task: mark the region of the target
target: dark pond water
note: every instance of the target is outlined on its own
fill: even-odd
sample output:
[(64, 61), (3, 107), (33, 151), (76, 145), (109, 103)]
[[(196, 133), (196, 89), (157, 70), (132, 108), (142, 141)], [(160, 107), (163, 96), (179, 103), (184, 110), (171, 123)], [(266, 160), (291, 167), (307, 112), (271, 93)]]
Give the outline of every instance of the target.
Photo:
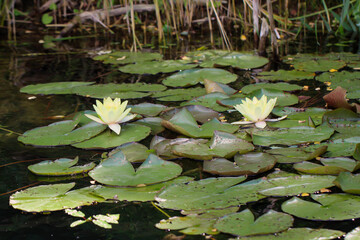
[[(129, 239), (163, 239), (170, 233), (155, 228), (154, 224), (166, 217), (149, 203), (132, 203), (122, 202), (117, 204), (103, 203), (96, 206), (83, 207), (82, 210), (89, 215), (101, 213), (120, 213), (120, 219), (119, 224), (113, 225), (113, 229), (107, 230), (97, 227), (89, 223), (73, 228), (68, 227), (75, 220), (61, 211), (47, 214), (38, 214), (24, 213), (9, 206), (9, 197), (12, 192), (28, 186), (51, 183), (51, 179), (40, 179), (33, 175), (27, 170), (27, 166), (43, 159), (55, 159), (60, 157), (67, 157), (72, 158), (78, 155), (83, 159), (97, 159), (102, 152), (79, 150), (71, 147), (39, 148), (24, 145), (17, 141), (17, 134), (38, 126), (43, 126), (55, 121), (56, 116), (65, 116), (81, 110), (90, 109), (93, 100), (80, 97), (67, 95), (55, 96), (37, 96), (33, 100), (29, 95), (18, 93), (21, 87), (29, 84), (62, 81), (92, 81), (109, 82), (134, 81), (134, 76), (124, 75), (88, 58), (85, 54), (62, 54), (71, 47), (71, 52), (83, 52), (88, 50), (114, 47), (118, 49), (119, 45), (94, 39), (90, 41), (75, 41), (58, 44), (56, 51), (47, 50), (35, 41), (31, 42), (13, 44), (4, 42), (0, 46), (0, 126), (15, 132), (11, 134), (5, 131), (0, 131), (0, 239)], [(319, 47), (313, 41), (295, 41), (281, 45), (281, 53), (342, 51), (357, 51), (356, 44), (346, 47), (327, 45), (327, 41), (337, 42), (333, 40), (324, 40)], [(208, 44), (208, 39), (198, 42), (181, 42), (176, 46), (159, 50), (168, 58), (176, 58), (185, 52)], [(260, 213), (265, 209), (259, 205), (273, 205), (278, 208), (280, 202), (275, 199), (268, 199), (250, 207)], [(332, 228), (348, 231), (358, 225), (350, 221), (346, 221), (339, 224), (326, 224)], [(252, 48), (251, 44), (237, 40), (234, 45), (237, 50), (244, 50)], [(85, 186), (89, 184), (90, 178), (76, 179), (78, 184)], [(296, 219), (297, 226), (309, 226), (307, 221), (303, 221)], [(202, 236), (187, 236), (186, 239), (204, 239)], [(316, 223), (311, 224), (315, 228), (324, 227), (323, 223)], [(228, 239), (228, 235), (218, 235), (215, 239)], [(166, 210), (169, 215), (178, 215), (178, 212)], [(47, 53), (51, 54), (38, 55), (34, 53)], [(70, 182), (70, 178), (62, 182)], [(174, 231), (175, 235), (182, 235)]]

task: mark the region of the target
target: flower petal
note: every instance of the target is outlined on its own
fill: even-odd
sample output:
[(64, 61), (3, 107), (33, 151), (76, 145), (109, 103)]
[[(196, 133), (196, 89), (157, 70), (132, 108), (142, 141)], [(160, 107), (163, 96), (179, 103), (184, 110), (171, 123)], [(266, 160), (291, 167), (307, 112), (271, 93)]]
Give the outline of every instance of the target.
[(256, 122), (255, 125), (257, 128), (261, 128), (261, 129), (266, 127), (266, 122), (264, 121), (258, 121), (260, 122)]
[(116, 124), (108, 124), (109, 128), (117, 134), (119, 135), (121, 130), (121, 126), (119, 124), (115, 123)]
[(100, 119), (94, 116), (89, 114), (85, 114), (85, 116), (96, 122), (97, 122), (101, 124), (107, 124), (105, 123)]
[(254, 123), (251, 121), (240, 121), (236, 122), (232, 122), (231, 124), (240, 124), (241, 125), (250, 124)]
[(131, 114), (126, 116), (119, 122), (117, 123), (124, 123), (129, 121), (133, 119), (138, 115), (136, 114)]

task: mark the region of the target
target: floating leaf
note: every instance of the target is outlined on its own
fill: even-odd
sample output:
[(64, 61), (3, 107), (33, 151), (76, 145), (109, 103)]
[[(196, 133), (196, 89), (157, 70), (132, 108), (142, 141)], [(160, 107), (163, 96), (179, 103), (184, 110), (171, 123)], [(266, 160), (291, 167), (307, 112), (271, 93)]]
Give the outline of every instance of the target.
[(342, 133), (346, 133), (350, 134), (355, 137), (356, 136), (360, 136), (360, 115), (351, 111), (347, 109), (341, 108), (328, 112), (326, 112), (323, 116), (323, 122), (326, 123), (332, 128), (338, 132)]
[(192, 69), (179, 72), (172, 75), (164, 79), (162, 83), (167, 86), (176, 87), (185, 87), (195, 85), (199, 83), (203, 83), (205, 79), (226, 84), (235, 81), (238, 77), (237, 75), (222, 69), (210, 68), (205, 68), (203, 69)]
[[(212, 119), (220, 117), (220, 114), (217, 112), (209, 108), (199, 105), (189, 105), (191, 106), (187, 106), (183, 107), (185, 108), (190, 112), (197, 122), (203, 123), (207, 122)], [(176, 108), (163, 112), (163, 114), (161, 114), (161, 117), (166, 120), (168, 120), (172, 118), (177, 112), (181, 111), (181, 108)]]
[(356, 227), (358, 228), (353, 229), (351, 232), (347, 233), (344, 239), (345, 240), (356, 240), (360, 238), (360, 227)]
[(315, 163), (309, 162), (304, 162), (298, 163), (294, 165), (294, 168), (298, 171), (311, 174), (329, 174), (336, 175), (340, 173), (341, 172), (347, 171), (352, 172), (360, 168), (360, 162), (358, 162), (349, 158), (342, 157), (339, 157), (335, 158), (324, 158), (320, 159), (320, 161), (323, 165)]
[(95, 98), (108, 98), (106, 97), (114, 98), (129, 99), (136, 98), (140, 98), (151, 95), (152, 92), (165, 91), (166, 87), (160, 84), (150, 84), (142, 83), (124, 84), (126, 83), (120, 84), (111, 83), (107, 84), (98, 84), (94, 85), (77, 87), (73, 89), (73, 93), (83, 96)]
[(353, 175), (349, 172), (341, 172), (338, 176), (334, 182), (335, 184), (345, 192), (348, 193), (356, 194), (360, 194), (360, 174), (357, 174)]
[(253, 150), (254, 146), (246, 141), (238, 138), (232, 134), (218, 131), (214, 131), (212, 138), (207, 144), (194, 141), (189, 141), (183, 144), (175, 145), (172, 149), (175, 154), (184, 157), (201, 160), (210, 160), (215, 157), (221, 157), (230, 158), (234, 156), (238, 152), (242, 153), (246, 153)]
[(230, 214), (225, 216), (221, 218), (216, 222), (215, 226), (219, 231), (235, 235), (242, 236), (246, 236), (253, 235), (274, 233), (283, 231), (291, 227), (293, 223), (293, 219), (290, 215), (283, 213), (278, 212), (271, 210), (256, 219), (253, 214), (249, 209), (246, 209), (241, 212)]
[(128, 108), (131, 108), (131, 112), (134, 113), (143, 115), (147, 116), (151, 116), (153, 117), (158, 115), (168, 107), (165, 106), (160, 104), (144, 103), (140, 103), (142, 104), (132, 105), (128, 105)]
[(342, 68), (346, 65), (344, 61), (338, 60), (317, 59), (316, 59), (308, 59), (304, 60), (296, 60), (292, 62), (293, 67), (297, 70), (299, 70), (309, 72), (324, 72), (328, 71), (332, 69), (338, 69)]
[(277, 106), (288, 106), (293, 105), (298, 103), (298, 97), (295, 95), (278, 90), (274, 89), (259, 89), (252, 92), (248, 95), (245, 97), (251, 98), (256, 97), (259, 99), (264, 95), (268, 97), (268, 99), (277, 98), (276, 105)]
[(169, 121), (163, 119), (162, 125), (167, 128), (171, 130), (190, 137), (199, 138), (208, 138), (212, 137), (214, 130), (220, 130), (224, 132), (233, 133), (238, 129), (238, 126), (226, 123), (222, 123), (215, 119), (205, 123), (200, 127), (197, 124), (197, 123), (189, 111), (185, 109), (183, 109), (174, 115)]
[(151, 97), (157, 98), (157, 100), (164, 101), (184, 101), (192, 99), (195, 97), (198, 97), (206, 94), (205, 88), (201, 87), (194, 87), (196, 88), (178, 89), (170, 89), (165, 91), (153, 93)]
[(147, 158), (135, 172), (135, 170), (130, 162), (126, 160), (126, 158), (121, 151), (114, 154), (102, 162), (89, 173), (90, 177), (99, 182), (104, 184), (118, 186), (131, 186), (146, 185), (166, 181), (176, 177), (181, 174), (182, 168), (177, 164), (172, 162), (168, 162), (161, 159), (155, 155), (151, 154)]
[(220, 112), (228, 110), (230, 108), (219, 105), (217, 102), (228, 98), (228, 95), (218, 92), (214, 92), (201, 96), (197, 97), (189, 101), (182, 103), (181, 106), (192, 105), (201, 105), (212, 109)]
[(318, 157), (327, 151), (327, 146), (322, 146), (314, 150), (314, 152), (306, 152), (307, 149), (301, 148), (277, 148), (266, 150), (266, 152), (272, 154), (277, 160), (277, 162), (282, 163), (294, 163), (298, 162), (307, 161), (315, 158)]
[(151, 130), (149, 127), (144, 126), (136, 124), (127, 124), (122, 126), (121, 133), (118, 135), (110, 131), (106, 131), (99, 135), (88, 140), (78, 143), (71, 145), (78, 148), (89, 149), (106, 149), (116, 147), (129, 142), (134, 142), (139, 141), (145, 138), (150, 134)]
[(126, 64), (140, 62), (155, 60), (160, 60), (164, 57), (162, 55), (158, 53), (146, 52), (132, 52), (118, 51), (117, 51), (109, 53), (95, 56), (93, 59), (102, 61), (106, 64)]
[(237, 154), (234, 159), (236, 164), (243, 172), (243, 174), (250, 175), (261, 173), (269, 170), (273, 168), (276, 162), (276, 158), (271, 155), (267, 153), (255, 152), (250, 152), (252, 153), (241, 154)]
[(126, 65), (118, 68), (118, 71), (119, 70), (125, 73), (136, 74), (153, 74), (173, 72), (177, 71), (182, 70), (190, 69), (195, 67), (198, 65), (192, 64), (188, 64), (178, 60), (165, 60), (163, 61), (148, 61), (132, 64)]
[(56, 82), (52, 83), (48, 83), (40, 84), (29, 85), (20, 89), (20, 92), (24, 93), (33, 94), (73, 94), (72, 89), (76, 87), (90, 85), (95, 83), (93, 82)]
[(333, 134), (334, 130), (326, 126), (320, 126), (316, 128), (306, 127), (301, 127), (285, 129), (269, 130), (254, 130), (252, 134), (253, 138), (253, 144), (258, 145), (267, 146), (275, 144), (292, 145), (318, 141), (320, 142), (329, 138)]
[[(289, 71), (287, 70), (283, 70), (273, 71), (273, 70), (269, 72), (265, 71), (258, 73), (257, 77), (262, 80), (273, 81), (290, 81), (294, 80), (294, 81), (314, 79), (315, 75), (314, 73), (294, 70)], [(278, 89), (280, 90), (284, 90), (286, 89)], [(287, 91), (289, 91), (289, 90), (285, 90)]]
[(119, 201), (139, 201), (143, 202), (148, 201), (154, 201), (156, 195), (164, 188), (173, 184), (179, 183), (183, 183), (188, 182), (194, 179), (190, 177), (182, 176), (172, 180), (160, 183), (150, 185), (141, 187), (131, 187), (123, 188), (106, 186), (98, 185), (94, 188), (94, 193), (99, 196), (103, 197), (105, 199), (113, 199)]
[(240, 208), (236, 207), (229, 208), (218, 210), (210, 210), (200, 213), (186, 213), (187, 216), (181, 217), (172, 217), (166, 220), (162, 220), (154, 226), (160, 229), (173, 230), (180, 230), (181, 233), (192, 235), (209, 234), (214, 235), (220, 232), (213, 226), (218, 218), (228, 214), (236, 212)]
[(44, 127), (40, 127), (27, 131), (21, 135), (18, 139), (21, 143), (28, 144), (39, 146), (51, 146), (66, 145), (84, 141), (93, 137), (104, 131), (107, 125), (100, 124), (95, 122), (91, 122), (79, 128), (73, 129), (78, 125), (78, 121), (67, 120), (54, 123)]
[(43, 185), (26, 189), (22, 191), (17, 192), (10, 196), (10, 205), (17, 209), (29, 212), (55, 211), (70, 208), (74, 208), (85, 205), (91, 205), (95, 202), (102, 202), (106, 200), (102, 198), (93, 194), (91, 188), (85, 188), (69, 191), (69, 190), (75, 186), (75, 183), (67, 183), (65, 184), (61, 184)]
[(114, 149), (109, 153), (109, 157), (120, 151), (125, 155), (126, 159), (130, 162), (143, 162), (148, 157), (150, 153), (149, 149), (145, 146), (139, 143), (135, 142), (131, 142), (122, 145)]
[(282, 91), (289, 91), (302, 90), (303, 88), (303, 87), (298, 85), (285, 83), (279, 82), (281, 83), (263, 83), (251, 84), (244, 86), (241, 90), (242, 93), (245, 94), (249, 94), (253, 91), (260, 89), (272, 89)]
[(352, 219), (360, 217), (360, 197), (349, 194), (319, 194), (310, 196), (317, 202), (312, 202), (303, 200), (297, 197), (294, 197), (287, 201), (282, 204), (282, 210), (288, 213), (297, 217), (306, 219), (311, 220), (321, 220), (325, 221), (334, 220), (345, 220)]
[(243, 237), (238, 238), (236, 239), (248, 240), (302, 240), (329, 240), (339, 238), (343, 235), (344, 235), (344, 232), (328, 229), (321, 229), (301, 228), (291, 228), (287, 230), (276, 234), (255, 236)]
[(151, 134), (155, 135), (160, 133), (164, 131), (165, 129), (162, 125), (162, 120), (164, 119), (157, 117), (147, 117), (149, 118), (144, 118), (139, 120), (135, 122), (132, 123), (142, 125), (149, 127), (151, 130)]
[(28, 169), (33, 173), (37, 175), (48, 176), (58, 176), (71, 175), (88, 172), (89, 171), (95, 167), (95, 163), (92, 162), (82, 166), (74, 166), (78, 161), (78, 157), (74, 158), (76, 159), (61, 158), (54, 161), (46, 160), (48, 161), (43, 161), (39, 163), (28, 166)]

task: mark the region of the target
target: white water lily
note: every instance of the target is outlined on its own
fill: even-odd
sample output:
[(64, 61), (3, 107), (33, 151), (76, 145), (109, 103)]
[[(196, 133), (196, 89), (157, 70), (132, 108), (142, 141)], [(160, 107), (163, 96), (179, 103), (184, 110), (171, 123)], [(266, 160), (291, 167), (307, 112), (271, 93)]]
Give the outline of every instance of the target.
[(248, 98), (244, 100), (242, 100), (242, 103), (234, 106), (236, 110), (240, 112), (245, 118), (244, 121), (233, 122), (232, 124), (246, 124), (255, 123), (255, 126), (259, 128), (264, 128), (266, 125), (266, 121), (278, 121), (285, 118), (286, 116), (282, 117), (278, 119), (266, 119), (273, 109), (276, 103), (277, 99), (277, 98), (270, 99), (268, 102), (267, 97), (268, 96), (264, 95), (258, 100), (255, 96), (252, 100)]
[(103, 103), (96, 99), (96, 105), (93, 106), (99, 118), (89, 114), (85, 114), (85, 116), (99, 123), (108, 125), (110, 129), (119, 135), (121, 130), (120, 124), (132, 120), (137, 114), (132, 114), (128, 115), (132, 108), (126, 108), (128, 101), (124, 101), (122, 104), (120, 98), (116, 98), (113, 100), (109, 97), (105, 99), (103, 99)]

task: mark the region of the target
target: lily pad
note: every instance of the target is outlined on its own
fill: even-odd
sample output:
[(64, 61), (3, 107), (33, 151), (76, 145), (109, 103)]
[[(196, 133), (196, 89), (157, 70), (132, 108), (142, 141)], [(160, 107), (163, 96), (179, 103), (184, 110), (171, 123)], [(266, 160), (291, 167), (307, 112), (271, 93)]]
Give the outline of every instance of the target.
[(192, 99), (206, 94), (206, 92), (205, 88), (201, 87), (194, 87), (196, 88), (176, 89), (169, 89), (165, 91), (160, 92), (156, 92), (152, 94), (152, 98), (157, 98), (157, 100), (164, 101), (184, 101)]
[(277, 148), (266, 150), (266, 152), (271, 154), (276, 158), (278, 163), (294, 163), (298, 162), (307, 161), (315, 158), (320, 156), (327, 151), (327, 146), (322, 146), (312, 151), (314, 152), (306, 152), (304, 148)]
[[(273, 81), (292, 81), (307, 80), (314, 79), (315, 75), (313, 72), (309, 72), (293, 70), (289, 71), (290, 70), (279, 70), (277, 71), (271, 71), (269, 72), (265, 71), (258, 74), (257, 77), (262, 80)], [(283, 89), (278, 89), (281, 90), (285, 90)]]
[[(197, 122), (203, 123), (207, 122), (212, 119), (220, 117), (220, 113), (209, 108), (205, 107), (201, 105), (189, 105), (191, 106), (187, 106), (183, 107), (185, 108), (190, 112)], [(162, 113), (161, 116), (163, 119), (168, 120), (172, 118), (177, 112), (181, 111), (181, 108), (173, 108)]]
[(145, 160), (146, 160), (150, 153), (150, 150), (145, 146), (139, 143), (135, 142), (131, 142), (122, 145), (114, 149), (109, 153), (109, 157), (120, 151), (125, 155), (126, 159), (130, 162), (142, 162)]
[(281, 83), (263, 83), (251, 84), (244, 86), (241, 90), (242, 93), (245, 94), (249, 94), (253, 91), (260, 89), (273, 89), (281, 91), (291, 91), (302, 90), (303, 88), (304, 87), (295, 84), (291, 84), (285, 83), (279, 82)]
[(132, 123), (142, 125), (149, 127), (151, 130), (151, 134), (155, 135), (160, 133), (164, 131), (165, 129), (161, 124), (163, 119), (158, 117), (147, 117), (149, 118), (144, 118), (139, 120), (135, 122)]
[(212, 109), (216, 111), (221, 112), (225, 111), (229, 109), (229, 107), (225, 107), (218, 104), (217, 102), (228, 98), (228, 95), (218, 92), (214, 92), (201, 96), (197, 97), (189, 101), (182, 103), (181, 106), (192, 105), (201, 105)]
[(20, 92), (24, 93), (33, 94), (72, 94), (73, 92), (72, 93), (73, 88), (81, 86), (84, 86), (94, 84), (94, 82), (56, 82), (52, 83), (48, 83), (40, 84), (29, 85), (20, 89)]
[(147, 158), (135, 172), (135, 170), (130, 162), (126, 158), (124, 154), (120, 151), (111, 156), (107, 159), (102, 162), (89, 173), (90, 177), (99, 182), (104, 184), (118, 186), (132, 186), (145, 185), (157, 183), (169, 180), (176, 177), (181, 174), (182, 168), (177, 164), (172, 162), (168, 162), (161, 159), (155, 155), (151, 154)]
[(298, 97), (295, 95), (278, 90), (274, 89), (259, 89), (252, 92), (248, 95), (245, 97), (251, 98), (256, 97), (259, 99), (264, 95), (268, 97), (268, 99), (277, 98), (276, 105), (277, 106), (288, 106), (293, 105), (298, 103)]
[(243, 174), (250, 175), (261, 173), (269, 170), (273, 168), (276, 162), (276, 158), (271, 155), (267, 153), (257, 152), (250, 152), (252, 153), (241, 154), (237, 154), (234, 159), (236, 164), (243, 172)]
[(236, 207), (229, 208), (217, 210), (209, 210), (204, 212), (198, 213), (186, 213), (187, 216), (181, 217), (172, 217), (166, 220), (162, 220), (154, 226), (160, 229), (173, 230), (180, 230), (182, 233), (190, 235), (211, 234), (218, 234), (219, 232), (213, 225), (215, 224), (216, 220), (225, 215), (236, 212), (240, 208)]
[(344, 239), (345, 240), (356, 240), (360, 238), (360, 227), (357, 227), (347, 234), (346, 235)]
[[(344, 235), (344, 232), (335, 230), (328, 229), (324, 229), (298, 228), (291, 228), (287, 230), (276, 234), (276, 235), (272, 234), (268, 235), (254, 236), (243, 237), (237, 238), (237, 239), (246, 240), (301, 240), (329, 240), (339, 238)], [(231, 239), (231, 240), (235, 240), (235, 239)]]
[(87, 97), (98, 98), (105, 98), (109, 97), (112, 98), (131, 99), (136, 98), (140, 98), (151, 95), (152, 91), (153, 92), (165, 91), (166, 87), (160, 84), (151, 84), (141, 83), (125, 84), (127, 83), (120, 84), (111, 83), (107, 84), (98, 84), (89, 86), (85, 86), (77, 87), (73, 89), (73, 93), (79, 95)]
[(94, 60), (98, 60), (102, 61), (106, 64), (126, 64), (140, 62), (155, 60), (160, 60), (164, 57), (162, 55), (158, 53), (144, 52), (130, 52), (120, 51), (116, 51), (110, 53), (98, 55), (93, 58)]
[(127, 124), (122, 126), (121, 133), (118, 135), (110, 131), (106, 131), (99, 135), (90, 139), (76, 144), (71, 145), (78, 148), (89, 149), (106, 149), (116, 147), (129, 142), (134, 142), (139, 141), (145, 138), (150, 134), (151, 130), (150, 128), (142, 125), (134, 124)]
[(301, 127), (285, 129), (269, 130), (255, 130), (252, 132), (253, 140), (253, 144), (258, 145), (267, 146), (275, 144), (292, 145), (313, 142), (320, 142), (329, 138), (334, 133), (333, 129), (326, 126), (320, 126), (316, 128), (306, 127)]
[(282, 204), (282, 209), (283, 211), (300, 218), (311, 220), (321, 220), (325, 221), (334, 220), (345, 220), (352, 219), (360, 217), (360, 197), (355, 195), (347, 194), (317, 194), (315, 195), (311, 195), (312, 199), (317, 202), (312, 202), (303, 200), (297, 197), (294, 197), (287, 201)]
[(200, 127), (197, 124), (194, 118), (188, 110), (184, 109), (174, 115), (169, 121), (163, 119), (162, 125), (167, 128), (171, 130), (190, 137), (197, 138), (208, 138), (212, 137), (215, 130), (220, 130), (224, 132), (233, 133), (238, 129), (238, 126), (226, 123), (222, 123), (215, 118), (210, 121), (205, 123)]
[(203, 171), (218, 175), (225, 176), (234, 176), (245, 175), (243, 170), (233, 162), (228, 160), (224, 158), (214, 158), (209, 161), (204, 161), (203, 166)]
[(25, 190), (17, 192), (10, 196), (10, 205), (17, 209), (29, 212), (34, 212), (55, 211), (70, 208), (74, 208), (85, 205), (91, 205), (95, 202), (102, 202), (106, 200), (101, 197), (97, 196), (93, 194), (91, 188), (85, 188), (69, 191), (69, 190), (75, 186), (75, 183), (67, 183), (65, 184), (61, 184), (43, 185), (25, 189)]
[(238, 75), (234, 74), (222, 69), (210, 68), (206, 68), (202, 69), (192, 69), (179, 72), (172, 75), (163, 80), (162, 83), (167, 86), (176, 87), (185, 87), (195, 85), (199, 83), (203, 83), (205, 79), (226, 84), (235, 81), (238, 77)]
[(277, 177), (271, 178), (267, 180), (268, 184), (269, 184), (267, 188), (260, 189), (257, 191), (261, 194), (268, 196), (286, 196), (297, 195), (303, 193), (312, 193), (318, 191), (323, 188), (326, 188), (334, 186), (333, 180), (334, 181), (336, 177), (334, 176), (327, 176), (305, 175), (290, 175), (292, 176), (281, 177)]
[(131, 108), (131, 112), (134, 113), (143, 115), (148, 116), (154, 117), (158, 115), (163, 111), (167, 109), (166, 105), (147, 103), (139, 103), (141, 104), (133, 105), (128, 105), (128, 108)]
[(294, 220), (292, 216), (285, 213), (282, 213), (271, 210), (265, 214), (259, 217), (255, 220), (253, 213), (248, 209), (246, 209), (241, 212), (230, 214), (223, 217), (218, 220), (214, 226), (221, 232), (229, 233), (235, 235), (242, 236), (246, 236), (264, 234), (275, 233), (283, 231), (287, 229), (292, 226)]
[(218, 131), (215, 131), (211, 140), (207, 144), (194, 141), (189, 141), (182, 144), (176, 145), (171, 149), (175, 154), (180, 156), (200, 160), (210, 160), (215, 157), (221, 157), (230, 158), (234, 156), (238, 152), (242, 153), (246, 153), (253, 150), (254, 146), (250, 143), (244, 140), (238, 138), (232, 134)]
[(133, 74), (153, 74), (175, 72), (175, 71), (191, 69), (192, 68), (194, 68), (198, 65), (194, 64), (188, 64), (184, 62), (177, 60), (166, 60), (162, 61), (147, 61), (133, 64), (129, 64), (118, 68), (121, 72)]
[(347, 64), (343, 61), (339, 60), (318, 59), (310, 59), (302, 60), (304, 59), (295, 60), (293, 61), (292, 62), (293, 67), (297, 70), (309, 72), (324, 72), (328, 71), (332, 69), (336, 69), (337, 70), (344, 67)]
[(88, 172), (89, 171), (95, 167), (95, 163), (92, 162), (82, 166), (74, 166), (78, 161), (78, 157), (74, 158), (76, 159), (61, 158), (54, 161), (46, 160), (48, 161), (43, 161), (39, 163), (28, 166), (28, 169), (33, 173), (37, 175), (48, 176), (61, 176), (70, 175)]
[(315, 163), (309, 162), (303, 162), (295, 164), (293, 167), (298, 171), (311, 174), (329, 174), (336, 175), (340, 173), (345, 171), (352, 172), (360, 168), (360, 162), (354, 160), (349, 158), (342, 157), (339, 157), (335, 158), (324, 158), (320, 159), (320, 161), (323, 165)]
[(341, 172), (338, 176), (335, 181), (334, 180), (335, 185), (342, 189), (344, 192), (349, 193), (356, 194), (360, 194), (360, 174), (354, 174), (354, 175), (349, 172)]
[(323, 116), (323, 122), (328, 124), (331, 127), (338, 132), (343, 133), (347, 133), (353, 136), (360, 136), (360, 114), (355, 113), (352, 111), (347, 109), (341, 108), (328, 112), (326, 112)]
[(190, 177), (182, 176), (172, 180), (146, 186), (138, 187), (129, 187), (123, 188), (106, 186), (98, 185), (94, 188), (94, 193), (99, 196), (103, 197), (105, 199), (111, 199), (119, 201), (139, 201), (143, 202), (148, 201), (154, 201), (156, 195), (164, 188), (173, 184), (179, 183), (183, 183), (188, 182), (194, 179)]
[(95, 122), (91, 122), (79, 128), (75, 129), (78, 123), (77, 121), (67, 120), (54, 123), (47, 126), (37, 128), (27, 131), (21, 135), (17, 140), (25, 144), (29, 144), (39, 146), (53, 146), (66, 145), (84, 141), (93, 137), (104, 131), (107, 125), (100, 124)]
[(322, 118), (325, 113), (330, 110), (328, 110), (323, 108), (308, 108), (304, 109), (304, 108), (284, 107), (275, 107), (272, 112), (274, 114), (278, 116), (282, 116), (287, 115), (287, 119), (296, 120), (300, 120), (305, 121), (309, 119), (310, 116), (314, 121), (321, 121)]

